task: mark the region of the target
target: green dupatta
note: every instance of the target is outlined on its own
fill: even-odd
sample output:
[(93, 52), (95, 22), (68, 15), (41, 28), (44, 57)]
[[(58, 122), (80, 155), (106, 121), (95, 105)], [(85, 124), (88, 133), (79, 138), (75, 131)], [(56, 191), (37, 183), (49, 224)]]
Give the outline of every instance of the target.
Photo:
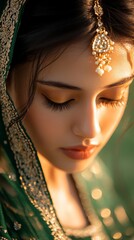
[[(1, 2), (0, 34), (0, 42), (1, 46), (0, 51), (0, 92), (1, 114), (1, 127), (0, 131), (1, 135), (1, 145), (5, 151), (2, 154), (1, 161), (5, 163), (1, 165), (2, 180), (1, 189), (1, 210), (2, 226), (1, 224), (2, 239), (15, 239), (17, 236), (17, 239), (53, 239), (57, 240), (61, 239), (66, 240), (70, 239), (65, 233), (59, 222), (59, 221), (56, 215), (43, 173), (34, 147), (29, 137), (20, 122), (14, 122), (18, 114), (12, 101), (6, 90), (6, 80), (10, 67), (14, 46), (24, 7), (25, 1), (23, 0), (9, 0)], [(14, 232), (22, 229), (19, 234)], [(21, 218), (21, 223), (17, 220)], [(19, 212), (19, 215), (14, 216)], [(12, 180), (16, 178), (16, 181)], [(28, 207), (29, 211), (26, 211)], [(34, 214), (34, 217), (30, 216)]]
[[(1, 105), (0, 118), (0, 198), (0, 240), (22, 239), (41, 240), (52, 240), (87, 239), (98, 240), (123, 239), (131, 239), (134, 235), (133, 226), (133, 222), (127, 213), (121, 199), (116, 192), (109, 173), (102, 163), (96, 161), (91, 169), (76, 175), (74, 177), (85, 211), (92, 224), (89, 228), (74, 233), (68, 230), (69, 234), (64, 231), (57, 217), (38, 158), (34, 147), (21, 122), (14, 122), (18, 114), (12, 101), (6, 91), (6, 80), (10, 67), (14, 46), (24, 7), (25, 0), (1, 0), (0, 5), (0, 12), (1, 16), (0, 21), (0, 101)], [(107, 181), (109, 184), (105, 185)]]

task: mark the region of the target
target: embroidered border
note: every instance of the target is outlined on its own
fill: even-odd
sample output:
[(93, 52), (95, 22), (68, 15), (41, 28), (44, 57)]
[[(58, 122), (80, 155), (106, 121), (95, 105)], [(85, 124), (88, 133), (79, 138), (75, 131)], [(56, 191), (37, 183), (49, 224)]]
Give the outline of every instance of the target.
[(7, 5), (1, 17), (0, 22), (0, 45), (1, 43), (0, 52), (0, 100), (2, 109), (2, 113), (5, 126), (9, 142), (12, 150), (14, 154), (17, 166), (20, 176), (21, 184), (30, 200), (33, 205), (39, 210), (41, 215), (43, 219), (51, 230), (54, 240), (71, 240), (65, 233), (61, 227), (52, 204), (45, 180), (40, 166), (37, 160), (37, 155), (33, 145), (31, 141), (27, 135), (22, 125), (18, 122), (16, 122), (9, 127), (12, 120), (19, 116), (11, 100), (6, 91), (6, 84), (5, 80), (7, 72), (7, 67), (10, 61), (9, 56), (11, 48), (15, 30), (19, 16), (21, 8), (26, 0), (8, 0)]
[(15, 119), (18, 115), (16, 110), (10, 98), (6, 92), (6, 85), (5, 80), (6, 76), (7, 66), (9, 62), (9, 56), (15, 29), (19, 16), (20, 10), (26, 0), (8, 0), (7, 5), (1, 17), (0, 22), (0, 42), (1, 46), (0, 51), (0, 67), (1, 65), (0, 74), (0, 99), (2, 111), (3, 118), (11, 148), (14, 154), (18, 170), (20, 175), (20, 179), (23, 187), (32, 204), (40, 211), (42, 217), (47, 224), (50, 229), (55, 240), (69, 240), (70, 238), (66, 236), (59, 223), (54, 209), (52, 205), (46, 183), (42, 172), (40, 166), (37, 161), (36, 152), (30, 140), (25, 131), (20, 123), (13, 123), (10, 128), (9, 125), (13, 119)]

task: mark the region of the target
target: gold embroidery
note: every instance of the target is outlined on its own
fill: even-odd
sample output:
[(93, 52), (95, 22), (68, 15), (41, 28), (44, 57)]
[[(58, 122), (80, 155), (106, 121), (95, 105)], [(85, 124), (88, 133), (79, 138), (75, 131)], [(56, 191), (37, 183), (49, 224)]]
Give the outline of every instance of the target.
[(8, 239), (4, 237), (0, 237), (0, 240), (8, 240)]
[(97, 227), (92, 225), (90, 225), (82, 229), (76, 229), (64, 228), (65, 231), (68, 236), (73, 236), (79, 238), (83, 238), (87, 237), (92, 236), (97, 232)]
[(0, 22), (0, 42), (1, 46), (0, 51), (0, 99), (2, 111), (3, 118), (6, 129), (7, 134), (10, 145), (13, 152), (16, 163), (20, 176), (21, 183), (29, 199), (34, 206), (40, 211), (41, 215), (44, 220), (48, 225), (51, 230), (54, 240), (71, 240), (64, 232), (61, 227), (50, 199), (49, 193), (47, 187), (40, 164), (37, 160), (37, 155), (33, 145), (20, 122), (16, 122), (11, 125), (11, 122), (19, 116), (12, 101), (6, 92), (6, 85), (5, 80), (8, 73), (8, 67), (10, 63), (9, 55), (12, 47), (13, 37), (14, 39), (14, 33), (19, 16), (19, 13), (21, 8), (25, 2), (25, 0), (8, 0), (7, 5), (1, 17)]
[[(92, 206), (90, 206), (90, 202), (86, 200), (90, 197), (86, 196), (88, 195), (87, 190), (85, 186), (85, 184), (83, 184), (83, 180), (84, 179), (80, 178), (79, 174), (74, 174), (76, 175), (73, 175), (74, 180), (79, 193), (79, 197), (80, 197), (83, 208), (84, 209), (88, 219), (91, 224), (87, 230), (85, 233), (86, 234), (85, 236), (83, 235), (84, 238), (87, 234), (87, 231), (89, 232), (89, 237), (90, 235), (92, 240), (97, 239), (105, 240), (109, 240), (109, 238), (105, 233), (102, 224), (99, 220), (97, 216), (94, 211)], [(89, 169), (86, 169), (81, 175), (85, 174), (87, 176), (89, 173), (90, 175)], [(77, 237), (78, 235), (82, 236), (82, 231), (81, 233), (77, 232), (79, 233), (75, 233)]]
[(0, 226), (0, 232), (2, 232), (7, 233), (7, 229), (4, 229), (4, 227)]
[(11, 148), (14, 154), (18, 170), (21, 177), (20, 178), (23, 187), (31, 202), (40, 212), (42, 217), (48, 225), (51, 230), (53, 236), (55, 240), (69, 240), (70, 238), (66, 236), (59, 223), (54, 209), (52, 205), (46, 183), (40, 166), (36, 159), (37, 159), (36, 152), (30, 140), (22, 126), (19, 122), (13, 124), (9, 127), (11, 123), (18, 115), (18, 114), (10, 98), (6, 92), (6, 87), (5, 80), (7, 72), (7, 67), (9, 63), (9, 59), (10, 49), (12, 45), (16, 24), (18, 20), (19, 14), (21, 8), (25, 2), (25, 0), (11, 0), (7, 2), (7, 5), (1, 17), (0, 22), (0, 27), (1, 31), (0, 36), (1, 47), (0, 52), (0, 67), (1, 65), (0, 74), (0, 99), (2, 111), (3, 118)]
[(17, 231), (21, 229), (22, 225), (16, 221), (15, 223), (14, 221), (14, 227), (15, 231)]

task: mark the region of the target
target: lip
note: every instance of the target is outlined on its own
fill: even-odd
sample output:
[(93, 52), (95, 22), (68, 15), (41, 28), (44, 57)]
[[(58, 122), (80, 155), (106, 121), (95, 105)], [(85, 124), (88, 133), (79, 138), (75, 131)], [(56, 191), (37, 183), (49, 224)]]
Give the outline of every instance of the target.
[(70, 158), (77, 160), (82, 160), (90, 158), (95, 150), (97, 146), (98, 145), (83, 146), (79, 145), (81, 146), (76, 146), (64, 148), (61, 148), (61, 149), (65, 155), (69, 157)]

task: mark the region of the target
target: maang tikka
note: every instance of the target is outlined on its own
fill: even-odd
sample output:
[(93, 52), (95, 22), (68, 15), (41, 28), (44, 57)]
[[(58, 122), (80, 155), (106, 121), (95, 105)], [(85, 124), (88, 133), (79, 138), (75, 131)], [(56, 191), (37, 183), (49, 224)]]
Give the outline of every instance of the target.
[(100, 5), (99, 0), (95, 0), (94, 9), (95, 14), (97, 17), (97, 22), (98, 26), (96, 30), (96, 34), (93, 40), (92, 47), (92, 54), (94, 55), (95, 59), (95, 64), (97, 65), (96, 72), (101, 76), (103, 75), (105, 71), (110, 72), (112, 69), (113, 68), (109, 65), (111, 61), (110, 52), (111, 54), (114, 48), (114, 42), (110, 39), (102, 21), (103, 11), (102, 7)]

